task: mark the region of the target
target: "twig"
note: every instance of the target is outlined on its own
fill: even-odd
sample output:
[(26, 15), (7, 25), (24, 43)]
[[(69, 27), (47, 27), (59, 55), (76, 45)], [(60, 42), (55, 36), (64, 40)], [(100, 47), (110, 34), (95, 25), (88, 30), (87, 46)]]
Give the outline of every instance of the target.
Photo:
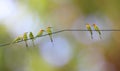
[[(51, 33), (54, 34), (55, 34), (63, 32), (68, 32), (66, 31), (70, 32), (68, 31), (74, 31), (72, 32), (77, 31), (87, 31), (89, 30), (79, 29), (66, 29), (58, 31)], [(102, 31), (115, 31), (118, 32), (116, 31), (120, 32), (120, 29), (108, 29), (104, 30), (99, 30)], [(7, 42), (9, 43), (0, 44), (0, 47), (10, 45), (11, 43), (12, 42)], [(40, 37), (48, 36), (47, 35), (49, 34), (45, 34), (41, 36)], [(23, 41), (24, 40), (17, 42), (18, 43)], [(91, 31), (95, 31), (97, 30), (93, 30)], [(34, 37), (37, 38), (39, 37)], [(27, 39), (30, 40), (32, 39)]]

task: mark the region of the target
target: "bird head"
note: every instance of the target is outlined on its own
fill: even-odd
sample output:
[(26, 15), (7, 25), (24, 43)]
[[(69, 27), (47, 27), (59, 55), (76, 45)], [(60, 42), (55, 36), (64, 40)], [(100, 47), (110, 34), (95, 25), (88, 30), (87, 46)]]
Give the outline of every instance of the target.
[(90, 27), (90, 24), (88, 23), (87, 22), (86, 27)]
[(49, 28), (53, 28), (51, 27), (46, 27)]
[(43, 32), (46, 30), (39, 30)]
[(93, 26), (96, 26), (96, 24), (93, 24)]
[(89, 25), (89, 23), (85, 24), (88, 25)]
[(26, 35), (28, 32), (25, 32)]

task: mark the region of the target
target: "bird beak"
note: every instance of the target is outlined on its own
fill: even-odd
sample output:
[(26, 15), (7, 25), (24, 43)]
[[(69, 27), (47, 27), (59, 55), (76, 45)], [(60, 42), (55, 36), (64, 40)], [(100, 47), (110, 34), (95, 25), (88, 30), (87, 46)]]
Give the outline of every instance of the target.
[(94, 27), (96, 24), (93, 24)]

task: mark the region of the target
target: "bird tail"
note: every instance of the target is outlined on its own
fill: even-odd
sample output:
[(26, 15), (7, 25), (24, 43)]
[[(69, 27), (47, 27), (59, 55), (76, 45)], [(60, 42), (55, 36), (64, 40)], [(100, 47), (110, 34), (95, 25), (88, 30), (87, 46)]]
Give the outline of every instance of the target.
[(101, 35), (99, 35), (100, 39), (102, 39)]
[(32, 39), (33, 46), (35, 47), (34, 39)]
[(91, 39), (93, 39), (93, 35), (91, 35)]
[(27, 41), (25, 41), (25, 44), (27, 48), (28, 46)]
[(93, 39), (93, 35), (92, 30), (90, 30), (91, 38), (92, 39)]
[(53, 40), (52, 35), (49, 35), (51, 42), (54, 48), (54, 44)]
[(98, 31), (100, 39), (102, 39), (101, 34), (101, 33), (102, 32)]
[(53, 40), (52, 35), (49, 35), (51, 42), (53, 42)]

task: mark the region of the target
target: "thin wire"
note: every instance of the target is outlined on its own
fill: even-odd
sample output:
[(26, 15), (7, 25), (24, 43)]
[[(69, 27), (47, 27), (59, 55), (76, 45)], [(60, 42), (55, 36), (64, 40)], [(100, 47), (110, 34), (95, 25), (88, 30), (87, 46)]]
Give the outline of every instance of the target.
[[(65, 29), (63, 30), (58, 31), (51, 33), (54, 34), (55, 34), (63, 32), (67, 32), (68, 30), (68, 32), (71, 31), (88, 31), (90, 30), (80, 29)], [(120, 32), (120, 29), (108, 29), (104, 30), (99, 30), (102, 31), (111, 31)], [(0, 44), (0, 48), (2, 46), (6, 46), (11, 44), (11, 42), (7, 42), (9, 43)], [(41, 36), (40, 37), (43, 37), (48, 35), (50, 34), (45, 34)], [(17, 43), (24, 41), (22, 40), (23, 41), (18, 41)], [(91, 30), (94, 31), (98, 31), (96, 30)], [(34, 38), (38, 38), (39, 37), (34, 37)], [(32, 39), (28, 39), (26, 40), (30, 40)]]

